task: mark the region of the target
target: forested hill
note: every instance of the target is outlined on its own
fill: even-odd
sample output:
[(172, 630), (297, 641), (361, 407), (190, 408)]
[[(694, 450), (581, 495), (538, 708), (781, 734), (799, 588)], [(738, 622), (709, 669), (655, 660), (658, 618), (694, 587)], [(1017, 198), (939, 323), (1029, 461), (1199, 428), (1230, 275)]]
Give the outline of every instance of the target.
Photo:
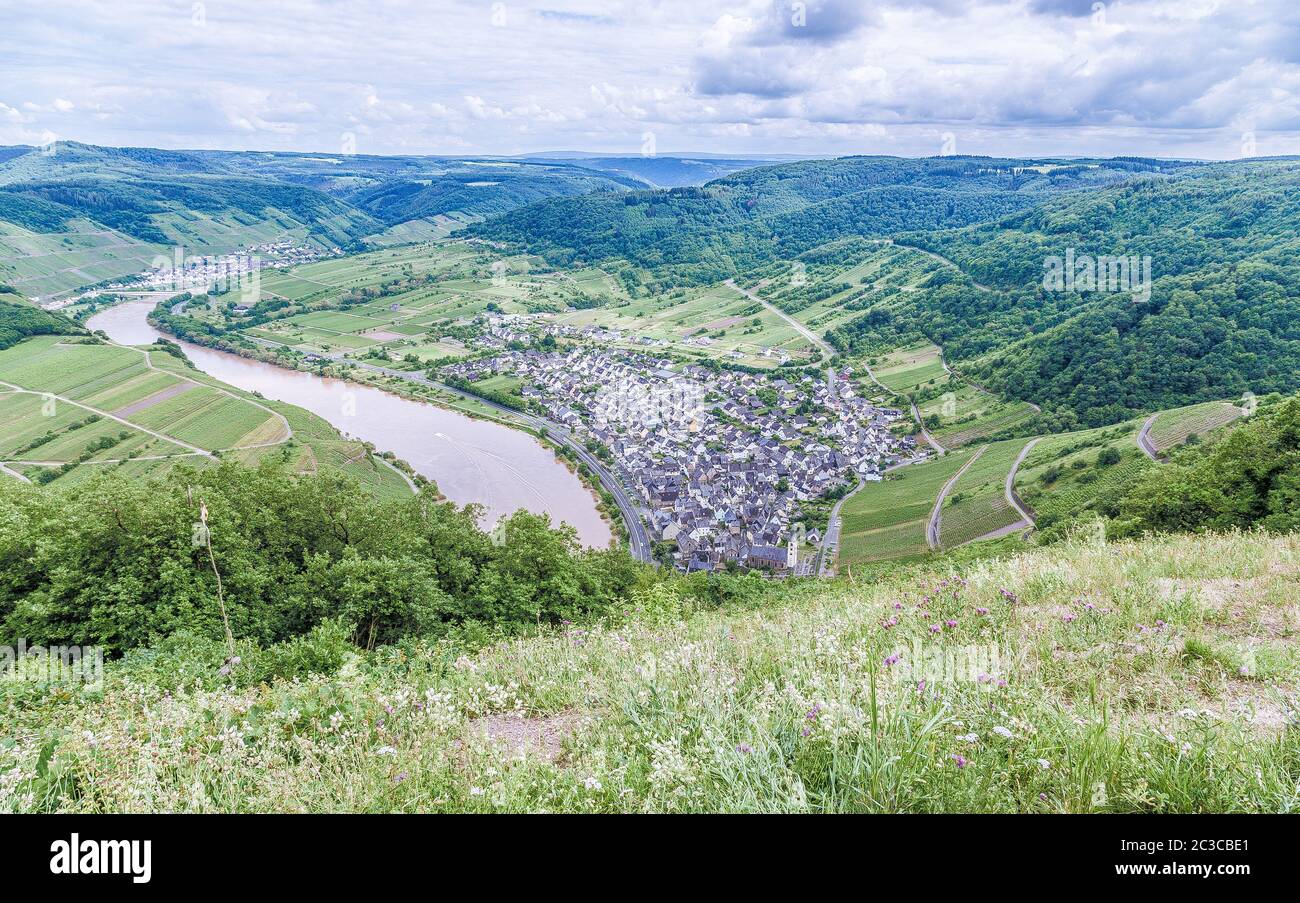
[(918, 159), (859, 157), (790, 163), (745, 170), (701, 187), (551, 199), (495, 218), (472, 229), (480, 237), (521, 246), (560, 266), (578, 262), (627, 262), (665, 281), (711, 282), (846, 235), (884, 236), (916, 229), (947, 229), (990, 220), (1034, 205), (1059, 192), (1105, 186), (1141, 173), (1165, 175), (1185, 171), (1194, 164), (1134, 159), (1095, 161), (1031, 161), (962, 157)]
[(6, 349), (29, 337), (37, 335), (70, 335), (85, 332), (82, 328), (60, 315), (47, 312), (27, 302), (5, 285), (0, 284), (0, 350)]
[[(1059, 410), (1058, 428), (1109, 423), (1143, 412), (1192, 402), (1300, 389), (1300, 203), (1300, 161), (1261, 161), (1203, 167), (1175, 180), (1144, 178), (1096, 192), (1061, 197), (995, 222), (953, 231), (906, 234), (897, 241), (935, 251), (958, 265), (935, 274), (924, 292), (898, 300), (851, 325), (838, 339), (848, 347), (879, 333), (885, 322), (921, 331), (945, 347), (949, 360), (994, 390)], [(1044, 261), (1072, 250), (1078, 255), (1120, 255), (1151, 258), (1151, 299), (1138, 303), (1125, 291), (1047, 291), (1043, 286)]]

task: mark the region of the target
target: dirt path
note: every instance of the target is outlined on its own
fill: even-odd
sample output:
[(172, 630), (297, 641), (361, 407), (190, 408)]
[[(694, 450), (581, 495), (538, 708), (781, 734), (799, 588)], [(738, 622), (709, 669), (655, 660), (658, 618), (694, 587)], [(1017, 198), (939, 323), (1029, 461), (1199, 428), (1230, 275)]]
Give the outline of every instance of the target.
[(16, 471), (11, 469), (4, 464), (0, 462), (0, 472), (1, 472), (17, 479), (22, 482), (27, 483), (31, 482), (26, 476)]
[(418, 495), (420, 489), (411, 478), (410, 476), (386, 459), (379, 455), (374, 455), (375, 460), (386, 466), (402, 477), (413, 493)]
[(932, 511), (927, 528), (927, 540), (929, 547), (933, 550), (938, 550), (940, 546), (941, 513), (943, 504), (948, 494), (956, 483), (967, 470), (986, 450), (988, 446), (984, 445), (979, 447), (971, 457), (943, 487), (939, 493)]

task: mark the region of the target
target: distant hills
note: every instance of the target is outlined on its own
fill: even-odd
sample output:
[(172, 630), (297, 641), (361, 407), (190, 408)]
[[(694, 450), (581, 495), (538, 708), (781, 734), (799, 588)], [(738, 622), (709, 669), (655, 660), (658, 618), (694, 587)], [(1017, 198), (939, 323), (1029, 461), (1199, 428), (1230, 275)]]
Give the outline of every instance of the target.
[[(861, 157), (799, 162), (747, 169), (697, 188), (549, 199), (473, 226), (470, 233), (541, 255), (556, 266), (596, 264), (619, 274), (628, 288), (656, 291), (743, 275), (751, 280), (786, 281), (798, 262), (869, 256), (880, 240), (912, 247), (947, 261), (917, 292), (884, 295), (828, 336), (846, 353), (917, 334), (943, 347), (950, 363), (1004, 396), (1042, 404), (1050, 427), (1062, 429), (1116, 422), (1139, 412), (1204, 400), (1300, 389), (1300, 204), (1300, 161), (1285, 159), (1208, 164), (1139, 158), (1019, 160), (967, 157), (916, 159)], [(1046, 261), (1068, 253), (1093, 262), (1097, 256), (1151, 258), (1150, 297), (1137, 303), (1129, 291), (1097, 291), (1083, 284), (1058, 291), (1043, 286)]]
[(389, 228), (414, 221), (422, 228), (403, 230), (403, 238), (437, 237), (476, 219), (505, 212), (547, 197), (630, 190), (646, 184), (632, 176), (586, 168), (567, 162), (329, 154), (159, 150), (143, 148), (110, 148), (60, 141), (49, 148), (0, 148), (0, 280), (19, 286), (31, 297), (57, 294), (142, 270), (153, 256), (181, 244), (191, 253), (219, 253), (266, 241), (292, 238), (313, 245), (361, 250), (370, 242), (385, 243)]

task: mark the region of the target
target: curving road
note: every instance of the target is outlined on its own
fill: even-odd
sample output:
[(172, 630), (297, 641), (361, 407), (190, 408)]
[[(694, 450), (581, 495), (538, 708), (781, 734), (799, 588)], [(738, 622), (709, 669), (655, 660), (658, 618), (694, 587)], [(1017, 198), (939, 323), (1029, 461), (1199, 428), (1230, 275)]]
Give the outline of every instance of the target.
[(1136, 441), (1139, 448), (1153, 461), (1159, 461), (1158, 451), (1150, 440), (1149, 433), (1158, 415), (1159, 414), (1153, 414), (1144, 422), (1136, 437)]
[(932, 511), (927, 527), (927, 543), (932, 550), (938, 550), (940, 546), (941, 514), (943, 503), (954, 485), (989, 446), (981, 445), (971, 457), (943, 487), (939, 493)]
[(1020, 515), (1026, 526), (1033, 528), (1036, 524), (1035, 519), (1027, 508), (1022, 503), (1014, 487), (1014, 482), (1019, 468), (1025, 459), (1042, 437), (1036, 437), (1029, 440), (1022, 449), (1009, 471), (1005, 483), (1005, 496), (1007, 501)]
[(836, 502), (830, 513), (827, 529), (822, 541), (818, 559), (818, 566), (817, 577), (827, 577), (837, 555), (839, 547), (842, 524), (840, 513), (843, 504), (865, 486), (865, 481), (859, 478), (857, 485), (854, 489)]

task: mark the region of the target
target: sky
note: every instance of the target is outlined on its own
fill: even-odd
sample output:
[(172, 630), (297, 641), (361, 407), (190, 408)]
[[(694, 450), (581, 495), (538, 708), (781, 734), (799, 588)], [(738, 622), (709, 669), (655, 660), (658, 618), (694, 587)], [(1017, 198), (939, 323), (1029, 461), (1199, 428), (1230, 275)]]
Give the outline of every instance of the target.
[(343, 0), (0, 0), (0, 145), (72, 140), (115, 146), (413, 154), (516, 154), (569, 150), (624, 154), (709, 153), (823, 155), (865, 154), (1133, 155), (1222, 159), (1300, 153), (1300, 4), (1293, 0), (786, 0)]

